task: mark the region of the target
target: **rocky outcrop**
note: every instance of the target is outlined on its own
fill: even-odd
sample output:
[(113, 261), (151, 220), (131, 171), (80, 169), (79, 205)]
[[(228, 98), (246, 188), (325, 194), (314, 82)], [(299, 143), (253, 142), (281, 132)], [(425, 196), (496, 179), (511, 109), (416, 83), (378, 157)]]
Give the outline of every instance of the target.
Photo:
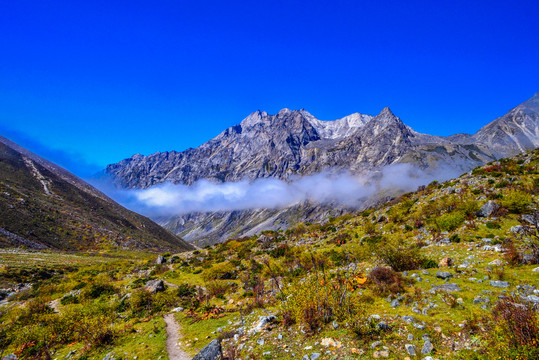
[(194, 360), (217, 360), (222, 359), (222, 353), (221, 344), (219, 340), (218, 339), (214, 339), (196, 355), (193, 359)]
[(151, 280), (146, 283), (145, 288), (147, 290), (151, 293), (154, 294), (158, 292), (161, 292), (166, 290), (165, 285), (163, 281), (164, 280), (156, 279), (155, 280)]

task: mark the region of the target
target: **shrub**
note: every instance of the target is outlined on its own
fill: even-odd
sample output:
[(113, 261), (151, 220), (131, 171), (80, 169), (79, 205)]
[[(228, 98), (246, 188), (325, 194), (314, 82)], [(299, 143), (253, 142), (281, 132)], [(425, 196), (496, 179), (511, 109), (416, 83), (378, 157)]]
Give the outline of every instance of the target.
[(386, 243), (375, 248), (374, 251), (376, 256), (382, 261), (396, 271), (401, 271), (414, 270), (418, 269), (424, 261), (423, 257), (421, 256), (417, 247), (412, 247), (394, 246), (390, 243)]
[(62, 305), (73, 304), (78, 304), (79, 302), (79, 297), (71, 294), (68, 294), (61, 298), (60, 302)]
[(269, 253), (269, 255), (274, 258), (278, 258), (284, 256), (288, 253), (290, 252), (289, 249), (289, 247), (285, 244), (284, 244), (272, 249)]
[(492, 322), (496, 324), (498, 333), (501, 335), (499, 340), (506, 342), (510, 350), (513, 350), (513, 355), (519, 354), (517, 353), (530, 355), (539, 356), (539, 325), (536, 312), (528, 306), (514, 302), (516, 300), (512, 298), (506, 298), (496, 304), (492, 311)]
[(203, 275), (203, 279), (206, 281), (222, 279), (236, 279), (236, 274), (235, 269), (231, 263), (227, 262), (216, 264), (210, 268), (204, 271)]
[[(467, 200), (458, 205), (459, 212), (460, 210), (466, 217), (470, 217), (475, 216), (475, 215), (480, 209), (479, 204), (474, 200)], [(480, 189), (478, 193), (481, 193)]]
[(498, 223), (493, 221), (490, 221), (486, 223), (486, 227), (489, 229), (500, 229), (501, 227), (502, 226)]
[(109, 284), (96, 283), (92, 283), (90, 286), (85, 289), (84, 294), (85, 297), (93, 299), (97, 298), (103, 295), (111, 295), (115, 293), (116, 291), (113, 285)]
[(368, 275), (368, 277), (371, 281), (374, 286), (374, 292), (382, 296), (390, 294), (395, 294), (404, 291), (403, 280), (400, 274), (390, 268), (378, 266), (373, 269)]
[(152, 295), (147, 289), (143, 288), (132, 293), (130, 299), (130, 303), (132, 311), (136, 313), (143, 311), (143, 310), (148, 311), (152, 311), (153, 299)]
[(455, 212), (451, 213), (445, 214), (441, 216), (436, 220), (436, 224), (440, 227), (441, 230), (446, 231), (452, 231), (456, 229), (464, 222), (465, 218), (463, 214), (459, 212)]
[(505, 193), (501, 201), (501, 205), (512, 213), (520, 214), (521, 213), (525, 213), (532, 201), (532, 197), (530, 194), (517, 190), (512, 190), (506, 193)]

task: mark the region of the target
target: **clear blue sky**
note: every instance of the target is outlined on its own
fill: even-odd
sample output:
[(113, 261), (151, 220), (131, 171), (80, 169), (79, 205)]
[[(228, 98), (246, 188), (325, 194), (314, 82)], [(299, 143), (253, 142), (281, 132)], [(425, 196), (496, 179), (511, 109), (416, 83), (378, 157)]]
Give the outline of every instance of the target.
[(539, 2), (535, 1), (265, 1), (17, 1), (4, 1), (0, 11), (0, 132), (45, 155), (38, 143), (71, 155), (98, 168), (136, 153), (149, 154), (157, 151), (180, 150), (199, 145), (258, 109), (274, 113), (283, 108), (304, 108), (320, 119), (335, 119), (354, 112), (376, 114), (386, 105), (417, 131), (440, 135), (475, 131), (539, 91)]

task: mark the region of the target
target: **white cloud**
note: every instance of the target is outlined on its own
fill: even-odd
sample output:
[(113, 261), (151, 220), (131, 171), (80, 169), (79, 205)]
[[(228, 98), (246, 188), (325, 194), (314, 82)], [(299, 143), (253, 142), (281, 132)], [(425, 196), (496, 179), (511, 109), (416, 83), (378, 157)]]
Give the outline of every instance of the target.
[(102, 189), (125, 205), (135, 210), (149, 215), (170, 216), (193, 212), (226, 211), (259, 208), (281, 208), (306, 200), (325, 204), (330, 203), (352, 207), (359, 206), (368, 198), (383, 190), (391, 190), (405, 192), (415, 190), (419, 186), (434, 180), (444, 180), (456, 174), (438, 169), (437, 174), (428, 174), (408, 164), (398, 164), (386, 167), (368, 176), (359, 176), (348, 173), (332, 173), (326, 172), (314, 175), (300, 177), (289, 182), (271, 178), (222, 183), (216, 183), (205, 180), (201, 180), (190, 186), (167, 183), (140, 190), (128, 190), (111, 193), (110, 188)]

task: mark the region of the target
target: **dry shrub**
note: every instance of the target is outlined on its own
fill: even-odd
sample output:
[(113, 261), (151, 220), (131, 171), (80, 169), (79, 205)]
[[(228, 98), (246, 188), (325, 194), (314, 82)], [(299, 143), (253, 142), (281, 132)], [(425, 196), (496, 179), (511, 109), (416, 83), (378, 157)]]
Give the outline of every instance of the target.
[(386, 243), (375, 248), (374, 251), (379, 259), (396, 271), (402, 271), (417, 270), (424, 264), (426, 260), (420, 253), (418, 248), (414, 246), (410, 247), (400, 246), (396, 246), (390, 243)]
[(505, 243), (505, 249), (504, 258), (509, 264), (513, 266), (521, 264), (522, 260), (522, 256), (521, 255), (516, 248), (513, 242), (513, 241), (510, 240)]
[(389, 293), (394, 294), (404, 291), (403, 282), (401, 275), (390, 268), (378, 266), (373, 269), (369, 274), (368, 277), (372, 282), (374, 286), (374, 292), (382, 296), (389, 294)]
[(539, 336), (539, 329), (537, 317), (535, 311), (526, 305), (515, 303), (515, 299), (511, 298), (507, 298), (497, 303), (492, 312), (493, 321), (500, 326), (508, 341), (511, 348), (534, 347), (538, 346)]

